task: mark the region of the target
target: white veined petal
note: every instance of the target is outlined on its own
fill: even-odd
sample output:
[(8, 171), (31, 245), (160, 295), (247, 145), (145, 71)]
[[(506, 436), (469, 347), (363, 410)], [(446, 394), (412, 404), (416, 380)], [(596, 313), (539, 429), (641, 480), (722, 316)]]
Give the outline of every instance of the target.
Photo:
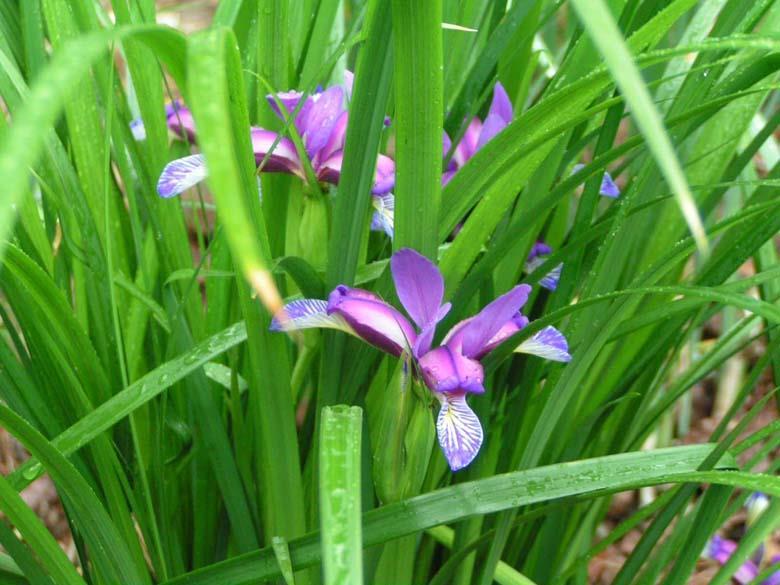
[(563, 334), (554, 327), (548, 326), (540, 331), (530, 338), (520, 344), (514, 351), (520, 353), (524, 353), (533, 355), (554, 361), (563, 362), (570, 362), (571, 356), (568, 352), (568, 344)]
[(465, 394), (435, 394), (442, 404), (436, 424), (439, 443), (452, 470), (456, 471), (470, 464), (478, 453), (483, 441), (483, 431), (479, 419), (466, 403)]
[(394, 235), (394, 196), (390, 193), (384, 195), (372, 197), (372, 204), (375, 210), (371, 223), (371, 229), (374, 231), (383, 231), (392, 239)]
[(288, 331), (313, 328), (329, 328), (342, 330), (349, 333), (353, 333), (352, 329), (339, 314), (327, 314), (327, 301), (315, 299), (299, 299), (291, 302), (284, 307), (286, 319), (273, 318), (270, 327), (271, 331)]
[(158, 193), (161, 197), (168, 198), (178, 195), (184, 191), (205, 179), (207, 175), (205, 160), (204, 156), (200, 154), (196, 154), (172, 161), (165, 167), (158, 181), (157, 188)]
[[(539, 280), (539, 284), (544, 288), (552, 291), (556, 290), (562, 272), (563, 264), (561, 263), (552, 269), (552, 270)], [(538, 268), (547, 261), (547, 255), (540, 255), (529, 260), (525, 263), (524, 270), (527, 274), (531, 274)]]

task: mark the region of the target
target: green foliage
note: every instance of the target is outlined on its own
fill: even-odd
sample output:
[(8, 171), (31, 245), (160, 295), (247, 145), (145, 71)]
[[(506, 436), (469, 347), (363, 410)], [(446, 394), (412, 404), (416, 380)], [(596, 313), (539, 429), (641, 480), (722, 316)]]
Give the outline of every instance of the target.
[[(17, 0), (0, 3), (0, 423), (32, 456), (0, 483), (0, 581), (12, 583), (329, 583), (584, 583), (590, 559), (638, 527), (644, 535), (623, 565), (616, 583), (687, 582), (706, 543), (752, 490), (780, 497), (776, 459), (780, 422), (757, 427), (758, 414), (772, 408), (780, 369), (778, 100), (780, 3), (775, 0), (454, 1), (221, 0), (206, 29), (189, 35), (158, 24), (153, 0)], [(487, 393), (470, 399), (486, 430), (482, 452), (470, 467), (452, 474), (435, 443), (433, 400), (414, 370), (338, 331), (282, 334), (268, 329), (284, 300), (325, 297), (338, 284), (364, 287), (393, 301), (387, 265), (392, 250), (410, 246), (438, 262), (452, 306), (438, 334), (522, 281), (535, 287), (526, 308), (535, 321), (484, 360)], [(307, 138), (274, 115), (265, 93), (341, 84), (348, 63), (355, 74), (339, 184), (333, 187), (287, 175), (256, 174), (248, 126), (261, 124), (302, 146)], [(441, 151), (443, 129), (457, 145), (473, 115), (485, 119), (496, 80), (507, 88), (516, 116), (442, 187), (441, 175), (456, 154)], [(77, 548), (78, 571), (18, 493), (45, 472), (54, 480)], [(395, 240), (368, 229), (378, 152), (396, 160)], [(208, 181), (176, 200), (157, 197), (156, 181), (169, 160), (197, 152), (205, 154)], [(780, 507), (774, 499), (713, 580), (723, 584), (780, 523)], [(564, 366), (511, 352), (548, 324), (565, 333), (573, 360)], [(679, 446), (691, 425), (692, 399), (706, 381), (720, 405), (718, 426), (702, 444)], [(163, 105), (177, 97), (193, 110), (198, 144), (188, 144), (168, 132)], [(605, 522), (613, 493), (641, 488), (655, 497), (613, 527)], [(531, 275), (523, 272), (528, 250), (541, 239), (554, 251)], [(617, 200), (599, 197), (600, 178), (607, 167), (623, 189)], [(562, 262), (561, 282), (554, 293), (537, 284)], [(141, 117), (147, 138), (134, 139), (129, 122)]]

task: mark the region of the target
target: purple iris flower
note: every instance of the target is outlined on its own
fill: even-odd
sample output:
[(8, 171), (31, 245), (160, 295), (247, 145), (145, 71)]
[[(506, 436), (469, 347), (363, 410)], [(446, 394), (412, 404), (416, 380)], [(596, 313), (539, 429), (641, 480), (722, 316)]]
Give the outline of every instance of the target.
[[(183, 105), (181, 101), (177, 99), (165, 105), (166, 122), (169, 130), (179, 138), (187, 140), (191, 142), (195, 142), (195, 134), (194, 121), (190, 110)], [(141, 118), (137, 118), (131, 121), (130, 126), (133, 135), (136, 140), (143, 141), (147, 138), (145, 127)]]
[[(293, 124), (302, 141), (304, 152), (299, 154), (292, 140), (275, 132), (258, 127), (252, 127), (250, 131), (256, 164), (265, 172), (277, 172), (295, 175), (306, 181), (308, 176), (301, 155), (308, 159), (317, 181), (338, 185), (343, 161), (343, 151), (348, 121), (347, 103), (351, 84), (348, 76), (347, 88), (334, 86), (306, 97), (301, 92), (291, 91), (267, 96), (269, 103), (278, 116), (285, 121), (295, 113)], [(177, 195), (203, 180), (207, 175), (205, 159), (200, 153), (172, 161), (164, 169), (158, 181), (158, 195), (167, 198)], [(389, 157), (379, 154), (371, 193), (377, 196), (385, 195), (393, 188), (395, 179), (395, 163)], [(173, 116), (168, 117), (169, 127), (181, 137), (194, 141), (195, 137), (191, 114), (184, 106), (176, 108)]]
[[(489, 141), (511, 123), (514, 115), (512, 103), (502, 83), (498, 82), (494, 85), (493, 98), (487, 115), (484, 121), (476, 117), (472, 118), (460, 142), (455, 146), (452, 157), (442, 177), (442, 184), (446, 185), (458, 171), (479, 150)], [(619, 197), (620, 191), (610, 175), (605, 172), (602, 181), (600, 194), (607, 197), (614, 198)], [(445, 157), (450, 150), (451, 140), (445, 131), (443, 139)], [(585, 165), (576, 165), (573, 172), (576, 172)]]
[[(524, 267), (525, 272), (529, 274), (533, 272), (543, 264), (544, 264), (547, 258), (552, 252), (552, 247), (541, 241), (537, 241), (532, 247)], [(561, 262), (550, 271), (550, 272), (540, 279), (539, 283), (542, 287), (552, 291), (556, 290), (560, 277), (563, 266)]]
[[(284, 317), (272, 321), (271, 330), (282, 331), (312, 328), (335, 328), (354, 335), (385, 352), (411, 362), (417, 374), (441, 404), (436, 425), (439, 443), (453, 471), (466, 467), (477, 455), (483, 440), (482, 425), (465, 400), (469, 393), (484, 393), (484, 372), (480, 360), (496, 347), (528, 324), (528, 319), (519, 312), (532, 289), (527, 285), (518, 285), (486, 306), (480, 313), (455, 325), (437, 348), (431, 348), (437, 324), (447, 315), (452, 305), (443, 302), (444, 280), (437, 267), (426, 258), (408, 247), (392, 255), (390, 264), (397, 295), (411, 320), (372, 292), (340, 284), (330, 293), (328, 300), (306, 299), (293, 301), (284, 307)], [(571, 359), (565, 337), (555, 327), (547, 327), (520, 344), (514, 351), (540, 356), (554, 361), (567, 362)]]
[[(738, 547), (738, 543), (715, 534), (709, 542), (703, 554), (704, 557), (712, 559), (722, 565), (726, 563)], [(757, 577), (760, 572), (761, 558), (756, 559), (754, 558), (743, 563), (732, 576), (734, 580), (743, 585), (751, 582)], [(780, 571), (776, 571), (761, 583), (761, 585), (780, 585)], [(780, 560), (780, 556), (775, 556), (770, 560), (770, 565), (777, 564)]]

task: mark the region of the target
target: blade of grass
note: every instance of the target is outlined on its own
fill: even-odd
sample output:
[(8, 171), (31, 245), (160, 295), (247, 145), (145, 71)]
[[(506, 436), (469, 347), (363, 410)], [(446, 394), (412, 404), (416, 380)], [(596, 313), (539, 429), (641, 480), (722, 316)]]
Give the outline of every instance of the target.
[(438, 213), (441, 194), (442, 130), (443, 116), (442, 0), (430, 0), (421, 3), (410, 0), (392, 0), (392, 11), (395, 82), (396, 127), (396, 193), (394, 249), (411, 247), (432, 259), (436, 258)]
[(324, 408), (322, 415), (320, 449), (320, 513), (323, 567), (326, 585), (359, 585), (363, 583), (361, 520), (361, 508), (360, 475), (362, 410), (358, 407), (337, 406)]

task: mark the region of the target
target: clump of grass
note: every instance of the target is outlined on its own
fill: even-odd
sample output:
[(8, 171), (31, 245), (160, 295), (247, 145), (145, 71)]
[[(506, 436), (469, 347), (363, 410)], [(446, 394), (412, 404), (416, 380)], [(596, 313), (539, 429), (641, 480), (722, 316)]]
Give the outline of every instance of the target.
[[(221, 0), (208, 27), (189, 36), (157, 23), (153, 2), (28, 0), (0, 4), (0, 178), (0, 423), (33, 457), (0, 481), (0, 576), (12, 583), (315, 583), (583, 583), (590, 559), (636, 528), (643, 534), (614, 577), (614, 583), (686, 583), (706, 545), (752, 490), (780, 497), (776, 458), (779, 426), (773, 418), (779, 362), (777, 55), (780, 6), (775, 0), (634, 2), (345, 1)], [(43, 473), (49, 473), (61, 497), (78, 556), (78, 571), (18, 493)], [(727, 582), (778, 524), (778, 506), (772, 502), (752, 524), (713, 581)], [(692, 399), (716, 379), (718, 426), (694, 444), (685, 436), (702, 412)], [(446, 433), (462, 448), (460, 396), (469, 389), (468, 410), (482, 430), (473, 458), (452, 458)], [(617, 525), (605, 523), (612, 493), (651, 487), (645, 505), (626, 514)], [(400, 251), (411, 247), (428, 260), (405, 286), (392, 287)], [(184, 197), (161, 198), (158, 181), (170, 168), (186, 174)], [(456, 342), (459, 321), (482, 314), (484, 343)], [(363, 314), (337, 307), (335, 294), (358, 288), (372, 308)], [(415, 339), (436, 324), (431, 340), (416, 347), (409, 335), (388, 350), (387, 339), (408, 317)], [(446, 363), (425, 358), (431, 348), (451, 352), (455, 384), (444, 389)], [(432, 316), (426, 303), (440, 275), (443, 288)], [(526, 304), (514, 299), (507, 316), (495, 307), (528, 288)], [(554, 346), (572, 360), (538, 360)], [(169, 166), (185, 156), (194, 166)], [(327, 108), (325, 95), (343, 97)]]

